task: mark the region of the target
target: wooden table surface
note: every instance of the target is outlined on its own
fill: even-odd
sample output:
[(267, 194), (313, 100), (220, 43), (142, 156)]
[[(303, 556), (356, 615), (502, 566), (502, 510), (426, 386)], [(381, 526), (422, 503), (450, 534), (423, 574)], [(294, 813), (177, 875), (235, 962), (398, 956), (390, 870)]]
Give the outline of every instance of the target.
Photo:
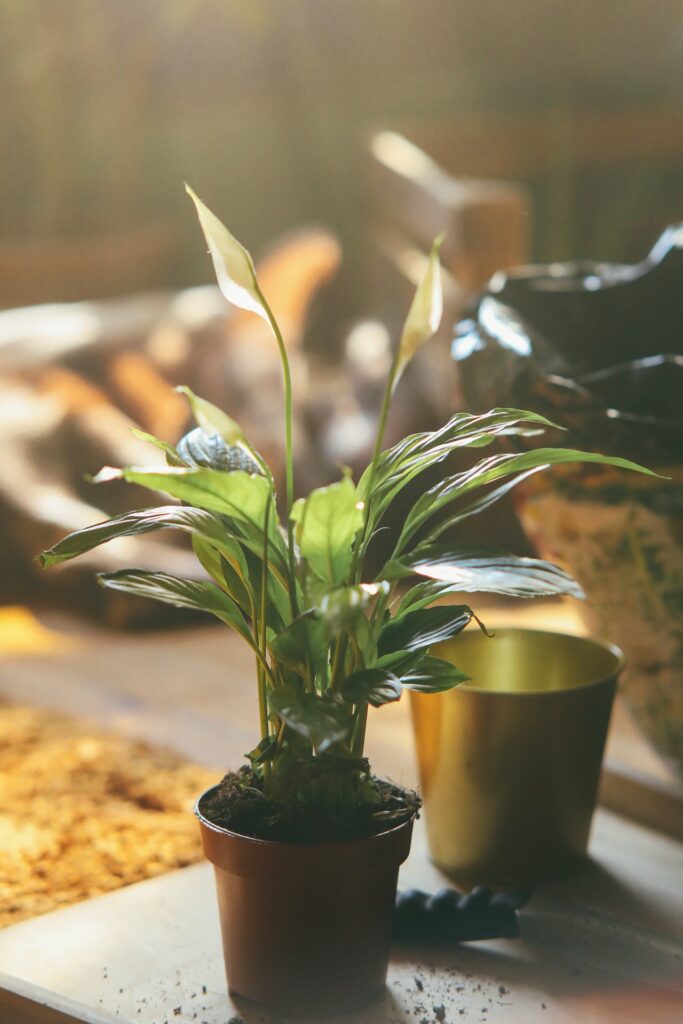
[[(683, 844), (600, 809), (596, 815), (587, 865), (575, 878), (543, 888), (521, 914), (522, 939), (472, 944), (450, 953), (395, 949), (385, 999), (352, 1019), (361, 1024), (433, 1023), (442, 1004), (448, 1022), (616, 1022), (676, 1024), (683, 1020)], [(255, 1024), (266, 1020), (255, 1009), (227, 1002), (210, 867), (203, 865), (158, 878), (3, 930), (0, 941), (0, 1021), (9, 1024), (65, 1024), (69, 1021), (138, 1021), (142, 1024), (225, 1024), (235, 1014)], [(251, 746), (257, 726), (251, 658), (226, 630), (210, 628), (131, 636), (107, 633), (60, 619), (39, 620), (21, 608), (0, 613), (0, 696), (78, 714), (120, 730), (166, 744), (220, 771), (237, 763)], [(410, 786), (417, 781), (407, 705), (402, 702), (372, 714), (367, 745), (376, 770)], [(490, 611), (487, 622), (553, 626), (580, 629), (574, 613), (563, 605), (526, 605)], [(421, 822), (400, 884), (433, 890), (446, 883), (429, 861)], [(610, 742), (617, 753), (637, 757), (651, 772), (667, 774), (654, 754), (633, 739), (626, 719)]]

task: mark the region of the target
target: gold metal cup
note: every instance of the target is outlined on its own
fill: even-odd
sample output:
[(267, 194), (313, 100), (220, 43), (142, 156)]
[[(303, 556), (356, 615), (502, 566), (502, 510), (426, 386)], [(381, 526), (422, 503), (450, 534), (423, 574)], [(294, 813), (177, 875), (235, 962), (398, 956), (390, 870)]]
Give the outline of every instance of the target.
[(469, 683), (442, 694), (410, 694), (429, 845), (434, 862), (450, 874), (464, 881), (506, 884), (535, 882), (564, 874), (585, 853), (595, 804), (602, 758), (617, 677), (623, 666), (623, 655), (618, 647), (594, 640), (550, 632), (512, 628), (498, 629), (492, 638), (473, 631), (441, 645), (433, 652), (459, 666), (472, 678)]

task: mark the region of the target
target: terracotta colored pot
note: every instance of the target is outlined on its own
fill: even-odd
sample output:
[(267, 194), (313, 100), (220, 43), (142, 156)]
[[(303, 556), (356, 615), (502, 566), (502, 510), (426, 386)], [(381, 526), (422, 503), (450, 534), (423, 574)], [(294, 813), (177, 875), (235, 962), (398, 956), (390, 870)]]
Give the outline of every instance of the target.
[(409, 853), (413, 821), (366, 839), (337, 843), (306, 844), (278, 843), (245, 837), (215, 825), (202, 815), (201, 805), (214, 789), (199, 798), (195, 808), (200, 824), (203, 847), (207, 858), (214, 864), (228, 988), (233, 993), (259, 1003), (276, 1012), (301, 1015), (319, 1015), (356, 1010), (383, 990), (387, 975), (393, 913), (399, 867)]

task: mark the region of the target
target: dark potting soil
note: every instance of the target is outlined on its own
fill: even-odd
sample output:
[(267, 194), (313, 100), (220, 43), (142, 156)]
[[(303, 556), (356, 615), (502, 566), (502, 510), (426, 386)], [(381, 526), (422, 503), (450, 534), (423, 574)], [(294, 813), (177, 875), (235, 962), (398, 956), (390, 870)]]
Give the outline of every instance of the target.
[(212, 793), (201, 801), (200, 812), (212, 823), (244, 836), (277, 842), (300, 843), (341, 842), (371, 837), (401, 824), (418, 815), (421, 800), (414, 791), (401, 788), (392, 782), (372, 776), (373, 801), (355, 805), (350, 812), (334, 812), (293, 802), (282, 804), (273, 802), (265, 796), (261, 781), (250, 767), (246, 766), (235, 772), (227, 774)]

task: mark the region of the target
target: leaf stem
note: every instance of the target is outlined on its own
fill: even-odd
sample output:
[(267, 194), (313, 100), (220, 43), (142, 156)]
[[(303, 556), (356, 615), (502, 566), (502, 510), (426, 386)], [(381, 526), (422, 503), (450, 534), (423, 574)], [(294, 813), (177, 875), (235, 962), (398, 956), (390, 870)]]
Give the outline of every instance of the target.
[(344, 665), (348, 639), (345, 631), (336, 640), (332, 665), (329, 689), (332, 691), (339, 689)]
[(386, 428), (392, 395), (399, 365), (400, 345), (395, 349), (384, 392), (378, 423), (368, 482), (364, 524), (363, 529), (359, 532), (354, 550), (351, 577), (357, 584), (360, 580), (359, 569), (360, 569), (361, 557), (370, 524), (370, 514), (373, 497), (373, 490), (379, 458)]
[(276, 319), (256, 280), (254, 285), (267, 316), (278, 346), (283, 371), (285, 406), (285, 447), (286, 469), (286, 514), (288, 545), (289, 575), (289, 596), (293, 618), (298, 614), (298, 607), (296, 591), (294, 540), (294, 526), (291, 520), (291, 512), (294, 496), (293, 440), (292, 433), (293, 406), (291, 373), (289, 360), (283, 337)]
[[(267, 608), (268, 560), (269, 521), (270, 511), (270, 498), (266, 503), (264, 515), (263, 536), (264, 540), (261, 579), (260, 635), (259, 646), (264, 663), (267, 655), (266, 640)], [(269, 733), (267, 695), (265, 674), (262, 667), (258, 664), (258, 684), (261, 733), (262, 739), (268, 739)], [(264, 782), (267, 787), (270, 780), (270, 763), (266, 760), (263, 766)]]
[(361, 757), (364, 748), (368, 711), (368, 703), (360, 705), (357, 714), (357, 719), (351, 746), (351, 752)]

